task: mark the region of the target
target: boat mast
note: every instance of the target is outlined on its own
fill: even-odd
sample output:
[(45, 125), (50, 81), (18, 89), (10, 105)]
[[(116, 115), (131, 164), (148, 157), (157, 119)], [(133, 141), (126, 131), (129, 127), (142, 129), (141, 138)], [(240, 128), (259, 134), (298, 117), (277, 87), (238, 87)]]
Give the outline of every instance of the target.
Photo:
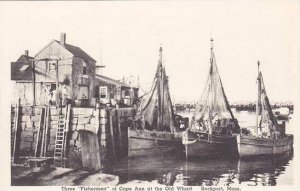
[(212, 116), (211, 112), (212, 106), (212, 100), (213, 102), (212, 97), (212, 75), (211, 77), (213, 70), (212, 72), (213, 68), (213, 61), (214, 63), (213, 58), (214, 60), (213, 55), (213, 38), (211, 38), (211, 52), (210, 65), (210, 69), (209, 76), (210, 74), (209, 87), (209, 98), (208, 96), (209, 102), (208, 106), (209, 114), (209, 119), (208, 130), (209, 130), (208, 134), (210, 135), (208, 137), (209, 141), (212, 134), (212, 122), (211, 120)]
[(258, 60), (258, 75), (257, 80), (258, 88), (257, 86), (258, 90), (258, 95), (256, 105), (256, 134), (258, 137), (258, 131), (260, 120), (259, 122), (259, 117), (261, 109), (261, 83), (260, 68), (260, 63)]
[(158, 111), (157, 128), (159, 130), (161, 130), (161, 125), (160, 125), (162, 121), (162, 115), (161, 108), (162, 107), (161, 103), (162, 105), (161, 96), (162, 98), (161, 93), (161, 88), (162, 84), (161, 81), (162, 83), (161, 77), (162, 79), (162, 47), (160, 47), (159, 52), (159, 59), (157, 75), (158, 81), (158, 90), (157, 88), (158, 92)]

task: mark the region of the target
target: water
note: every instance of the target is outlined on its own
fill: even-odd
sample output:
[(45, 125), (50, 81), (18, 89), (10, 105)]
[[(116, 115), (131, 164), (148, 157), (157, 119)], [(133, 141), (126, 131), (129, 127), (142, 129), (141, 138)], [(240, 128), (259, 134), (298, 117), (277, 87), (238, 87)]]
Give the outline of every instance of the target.
[[(239, 185), (250, 186), (257, 185), (264, 186), (287, 185), (293, 185), (293, 152), (286, 155), (279, 158), (270, 158), (250, 160), (242, 160), (225, 157), (215, 158), (199, 159), (186, 161), (184, 156), (167, 156), (145, 157), (130, 159), (126, 158), (116, 162), (108, 172), (119, 176), (120, 184), (126, 183), (138, 180), (140, 181), (155, 182), (160, 184), (176, 186), (178, 185), (193, 186), (235, 186)], [(255, 113), (246, 111), (238, 112), (234, 112), (235, 116), (239, 121), (241, 127), (250, 127), (255, 125)], [(287, 123), (287, 133), (292, 133), (292, 118)], [(180, 113), (186, 116), (191, 116), (191, 113)]]

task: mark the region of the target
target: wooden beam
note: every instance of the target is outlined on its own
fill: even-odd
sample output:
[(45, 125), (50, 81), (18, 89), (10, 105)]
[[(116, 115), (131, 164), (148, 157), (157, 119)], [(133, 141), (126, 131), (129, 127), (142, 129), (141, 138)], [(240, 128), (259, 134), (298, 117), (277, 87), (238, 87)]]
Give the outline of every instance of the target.
[(60, 104), (59, 95), (59, 77), (58, 64), (58, 60), (56, 60), (56, 105), (57, 109), (60, 105), (59, 102)]
[(43, 115), (44, 111), (44, 108), (42, 108), (42, 111), (40, 117), (39, 126), (37, 134), (36, 146), (35, 151), (35, 157), (39, 157), (40, 155), (38, 151), (42, 150), (40, 149), (39, 148), (39, 144), (41, 136), (42, 131), (43, 133), (42, 124), (43, 117), (44, 113)]
[(36, 104), (36, 100), (35, 91), (36, 93), (35, 86), (35, 80), (36, 82), (35, 75), (35, 64), (33, 60), (32, 63), (32, 79), (33, 93), (33, 106), (37, 105)]

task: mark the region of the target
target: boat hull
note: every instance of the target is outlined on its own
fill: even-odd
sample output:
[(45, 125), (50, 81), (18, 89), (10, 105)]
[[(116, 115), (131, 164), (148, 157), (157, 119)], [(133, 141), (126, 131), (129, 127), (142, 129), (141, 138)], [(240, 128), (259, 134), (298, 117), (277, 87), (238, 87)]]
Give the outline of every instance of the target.
[(189, 138), (189, 141), (193, 141), (193, 143), (184, 143), (184, 151), (186, 155), (186, 157), (190, 158), (199, 157), (207, 157), (218, 156), (222, 157), (227, 156), (237, 156), (237, 150), (236, 137), (235, 135), (231, 136), (221, 136), (211, 135), (209, 139), (209, 134), (205, 133), (201, 133), (201, 135), (196, 138)]
[(153, 131), (141, 130), (130, 130), (129, 128), (128, 133), (128, 157), (148, 156), (155, 155), (159, 154), (160, 155), (167, 153), (176, 153), (176, 151), (180, 150), (180, 146), (182, 148), (181, 139), (175, 138), (175, 137), (172, 133), (166, 132)]
[(292, 150), (293, 148), (293, 135), (288, 135), (285, 137), (280, 139), (274, 140), (273, 139), (261, 138), (250, 136), (239, 135), (237, 138), (237, 142), (238, 150), (240, 158), (250, 157), (261, 156), (280, 155), (288, 152)]

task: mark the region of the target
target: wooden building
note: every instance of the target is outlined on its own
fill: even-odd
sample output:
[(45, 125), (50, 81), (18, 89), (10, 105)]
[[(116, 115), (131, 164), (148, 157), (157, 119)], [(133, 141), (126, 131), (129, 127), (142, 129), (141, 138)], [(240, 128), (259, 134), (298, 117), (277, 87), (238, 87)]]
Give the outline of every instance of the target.
[(96, 75), (95, 82), (95, 93), (96, 91), (95, 97), (99, 98), (100, 103), (106, 104), (108, 103), (112, 105), (118, 104), (122, 107), (127, 106), (133, 106), (136, 102), (138, 98), (138, 88), (125, 83), (102, 75)]
[[(94, 92), (93, 92), (95, 80), (96, 61), (79, 47), (66, 43), (66, 34), (62, 32), (60, 40), (61, 41), (53, 40), (35, 55), (30, 67), (29, 60), (27, 64), (29, 68), (26, 71), (26, 75), (32, 72), (31, 79), (26, 77), (26, 82), (23, 82), (23, 87), (18, 86), (15, 98), (20, 97), (24, 98), (24, 103), (32, 103), (35, 101), (35, 105), (43, 105), (50, 102), (50, 103), (54, 104), (58, 101), (62, 102), (67, 99), (74, 103), (81, 103), (81, 105), (89, 105), (91, 102)], [(23, 73), (17, 70), (26, 68), (14, 67), (15, 71), (12, 71), (12, 80), (17, 81), (14, 83), (18, 84), (25, 79), (20, 79), (16, 78), (17, 73)], [(34, 91), (31, 84), (35, 84), (35, 89)], [(19, 64), (12, 63), (12, 67)], [(26, 95), (26, 97), (22, 97), (22, 95)]]
[(30, 57), (27, 50), (16, 62), (11, 62), (11, 78), (14, 92), (13, 93), (12, 104), (16, 103), (18, 99), (21, 99), (21, 105), (27, 105), (64, 104), (67, 102), (77, 106), (94, 106), (97, 100), (105, 104), (109, 103), (113, 105), (117, 103), (121, 106), (132, 106), (138, 98), (138, 88), (132, 86), (127, 84), (101, 75), (96, 75), (96, 61), (79, 47), (66, 43), (66, 33), (61, 33), (60, 41), (53, 40), (37, 53), (34, 57)]
[(11, 63), (11, 87), (12, 92), (11, 98), (11, 102), (13, 105), (16, 104), (18, 99), (20, 99), (22, 105), (32, 105), (33, 101), (32, 81), (33, 77), (33, 73), (31, 65), (31, 60), (35, 58), (29, 56), (29, 54), (28, 50), (26, 50), (24, 55), (21, 55), (16, 61)]

